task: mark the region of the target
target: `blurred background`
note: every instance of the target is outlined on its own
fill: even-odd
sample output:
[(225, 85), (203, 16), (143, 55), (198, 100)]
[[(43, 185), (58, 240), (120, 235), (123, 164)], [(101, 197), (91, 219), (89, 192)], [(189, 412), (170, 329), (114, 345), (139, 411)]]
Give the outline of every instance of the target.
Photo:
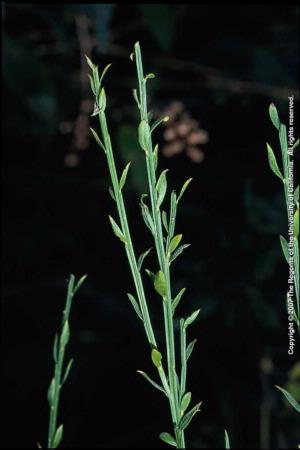
[[(71, 325), (72, 337), (68, 353), (76, 360), (63, 394), (60, 420), (65, 424), (64, 446), (70, 448), (161, 448), (158, 433), (170, 430), (168, 406), (164, 398), (135, 373), (138, 368), (155, 376), (143, 331), (125, 294), (134, 290), (123, 248), (108, 224), (108, 214), (117, 215), (108, 192), (109, 181), (105, 158), (89, 135), (89, 126), (97, 127), (97, 121), (90, 117), (93, 107), (84, 55), (90, 56), (100, 67), (113, 63), (105, 79), (109, 121), (114, 149), (120, 171), (128, 160), (133, 161), (126, 187), (126, 200), (138, 255), (152, 242), (139, 213), (139, 197), (146, 189), (143, 156), (136, 139), (138, 113), (131, 92), (137, 83), (134, 64), (129, 59), (135, 40), (141, 42), (145, 71), (157, 74), (149, 83), (149, 100), (154, 116), (169, 115), (171, 120), (154, 133), (160, 149), (160, 169), (169, 168), (169, 188), (179, 189), (187, 177), (195, 178), (180, 206), (177, 229), (192, 246), (173, 264), (174, 289), (188, 288), (178, 311), (178, 319), (201, 307), (200, 319), (190, 328), (190, 339), (199, 339), (189, 366), (188, 381), (194, 400), (203, 400), (203, 408), (186, 433), (190, 448), (223, 448), (223, 429), (227, 428), (234, 448), (295, 448), (300, 438), (299, 418), (274, 388), (274, 383), (286, 387), (300, 401), (299, 344), (293, 357), (287, 355), (288, 338), (285, 305), (287, 270), (277, 236), (286, 232), (286, 216), (281, 186), (269, 169), (265, 147), (266, 140), (278, 151), (277, 134), (268, 117), (268, 104), (274, 100), (283, 122), (287, 120), (289, 94), (295, 96), (297, 117), (299, 95), (297, 89), (299, 9), (293, 5), (87, 4), (51, 5), (11, 4), (2, 2), (2, 111), (3, 173), (2, 372), (4, 426), (0, 446), (12, 448), (29, 448), (46, 442), (48, 415), (46, 395), (53, 368), (51, 356), (53, 337), (59, 327), (69, 273), (89, 275), (73, 306)], [(159, 341), (163, 343), (161, 304), (146, 278), (150, 307)], [(158, 268), (152, 254), (146, 265), (155, 272)]]

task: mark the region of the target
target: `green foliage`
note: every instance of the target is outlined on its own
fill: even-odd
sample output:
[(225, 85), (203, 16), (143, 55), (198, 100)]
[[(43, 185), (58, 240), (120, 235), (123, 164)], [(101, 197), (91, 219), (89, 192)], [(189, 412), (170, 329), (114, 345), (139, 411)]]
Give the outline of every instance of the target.
[[(299, 186), (291, 193), (290, 178), (291, 156), (288, 150), (286, 126), (280, 122), (277, 110), (274, 104), (272, 103), (269, 108), (269, 113), (272, 123), (278, 131), (281, 150), (282, 161), (284, 176), (280, 173), (275, 156), (271, 148), (267, 143), (269, 162), (272, 170), (284, 183), (284, 190), (289, 227), (290, 229), (291, 219), (290, 206), (296, 206), (296, 210), (293, 219), (293, 229), (292, 233), (294, 238), (292, 242), (293, 249), (292, 256), (293, 258), (294, 284), (296, 300), (294, 315), (294, 321), (300, 333), (300, 311), (299, 288), (299, 245), (298, 241), (299, 229), (299, 206), (297, 203), (299, 192)], [(300, 412), (300, 406), (291, 394), (283, 388), (276, 386), (276, 388), (282, 392), (287, 400), (299, 414)], [(284, 237), (280, 235), (280, 242), (285, 259), (290, 264), (289, 244)]]
[(300, 412), (300, 405), (294, 398), (290, 393), (281, 387), (280, 386), (276, 386), (276, 388), (282, 392), (289, 403), (299, 414)]
[(160, 434), (160, 439), (164, 442), (172, 446), (177, 447), (177, 445), (176, 441), (173, 436), (166, 432), (164, 432)]
[[(146, 226), (150, 229), (157, 257), (158, 269), (155, 274), (147, 268), (146, 272), (150, 277), (156, 291), (163, 299), (162, 303), (167, 353), (167, 376), (164, 367), (163, 356), (157, 348), (156, 340), (148, 308), (141, 272), (142, 263), (151, 249), (141, 254), (137, 261), (136, 258), (123, 197), (123, 192), (126, 180), (129, 164), (125, 168), (119, 181), (105, 115), (106, 99), (99, 99), (99, 90), (103, 76), (99, 78), (97, 66), (87, 60), (92, 72), (91, 79), (91, 88), (95, 98), (95, 107), (94, 111), (99, 117), (102, 141), (95, 132), (91, 131), (99, 145), (103, 145), (112, 184), (111, 195), (116, 203), (119, 216), (120, 226), (110, 217), (110, 221), (114, 232), (120, 240), (126, 244), (125, 249), (136, 289), (136, 298), (131, 294), (127, 295), (136, 313), (143, 323), (148, 342), (151, 346), (151, 357), (153, 365), (157, 370), (161, 385), (152, 380), (144, 371), (138, 371), (151, 385), (165, 393), (169, 401), (171, 415), (174, 426), (174, 439), (169, 433), (163, 433), (159, 436), (163, 441), (178, 448), (185, 448), (185, 442), (184, 431), (200, 408), (201, 402), (194, 406), (190, 411), (186, 412), (191, 400), (191, 392), (186, 392), (186, 382), (187, 362), (192, 352), (195, 341), (186, 346), (186, 329), (197, 317), (200, 310), (195, 311), (189, 318), (181, 320), (181, 377), (178, 376), (176, 366), (178, 362), (176, 355), (174, 323), (174, 313), (185, 290), (181, 290), (173, 301), (170, 271), (170, 264), (189, 244), (178, 245), (182, 242), (182, 234), (175, 234), (177, 204), (192, 179), (185, 181), (178, 198), (175, 191), (171, 191), (169, 218), (167, 211), (160, 209), (166, 197), (168, 188), (166, 175), (167, 169), (163, 170), (157, 180), (156, 173), (158, 161), (158, 147), (152, 145), (152, 132), (166, 117), (151, 124), (148, 113), (146, 85), (148, 81), (154, 78), (153, 74), (144, 75), (140, 47), (136, 42), (134, 52), (129, 58), (136, 63), (139, 90), (134, 90), (134, 97), (140, 113), (140, 120), (137, 133), (139, 145), (143, 151), (146, 168), (148, 187), (148, 193), (141, 196), (140, 205), (143, 218)], [(149, 198), (149, 205), (145, 203), (145, 198)], [(102, 87), (100, 97), (105, 95)]]
[(153, 364), (158, 368), (162, 367), (161, 366), (162, 356), (160, 352), (156, 349), (153, 349), (151, 353), (151, 356)]
[(230, 449), (231, 448), (230, 446), (230, 442), (228, 434), (226, 430), (224, 430), (225, 436), (225, 447), (226, 449)]
[[(299, 195), (299, 186), (293, 190), (292, 203), (290, 197), (289, 185), (291, 161), (291, 157), (288, 150), (287, 135), (286, 127), (282, 122), (281, 124), (276, 106), (272, 103), (269, 108), (269, 112), (270, 118), (273, 124), (278, 131), (281, 153), (283, 171), (283, 175), (278, 166), (275, 155), (271, 147), (267, 144), (268, 157), (270, 166), (274, 174), (283, 181), (286, 206), (289, 225), (290, 223), (290, 204), (294, 204), (296, 208), (293, 220), (294, 239), (293, 243), (294, 272), (294, 281), (296, 302), (295, 309), (295, 320), (300, 332), (300, 310), (299, 287), (299, 245), (298, 241), (299, 229), (299, 206), (297, 202), (297, 199)], [(283, 253), (286, 260), (289, 263), (288, 243), (284, 237), (280, 235), (280, 241)]]
[(77, 292), (85, 280), (86, 279), (86, 275), (80, 278), (76, 284), (74, 275), (71, 275), (68, 285), (65, 308), (63, 312), (63, 317), (60, 338), (57, 334), (54, 339), (53, 352), (53, 358), (55, 363), (54, 374), (49, 387), (47, 396), (50, 408), (48, 439), (48, 448), (57, 448), (61, 443), (63, 436), (63, 425), (57, 426), (57, 421), (61, 389), (64, 384), (67, 380), (73, 364), (73, 359), (70, 360), (65, 369), (64, 368), (64, 360), (66, 348), (70, 338), (70, 332), (69, 321), (71, 309), (75, 293)]

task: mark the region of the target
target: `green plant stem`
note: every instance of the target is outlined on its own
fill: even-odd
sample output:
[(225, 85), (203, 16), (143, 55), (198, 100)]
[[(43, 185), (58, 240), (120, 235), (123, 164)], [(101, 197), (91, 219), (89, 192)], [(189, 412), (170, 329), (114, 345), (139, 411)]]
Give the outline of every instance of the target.
[(54, 443), (54, 439), (57, 428), (57, 420), (61, 388), (61, 382), (63, 362), (64, 362), (65, 348), (62, 346), (60, 346), (57, 364), (55, 370), (55, 380), (54, 404), (50, 408), (49, 432), (48, 435), (48, 448), (55, 448)]
[[(50, 407), (49, 431), (48, 434), (48, 448), (54, 448), (54, 439), (57, 428), (57, 420), (60, 397), (61, 387), (62, 370), (64, 361), (65, 351), (65, 345), (61, 344), (61, 339), (59, 339), (59, 351), (57, 356), (57, 360), (55, 366), (54, 378), (55, 382), (54, 387), (53, 401)], [(62, 329), (69, 320), (70, 313), (72, 302), (75, 279), (74, 275), (71, 275), (68, 285), (67, 295), (65, 308), (63, 312)]]
[(186, 388), (187, 367), (186, 359), (186, 331), (184, 325), (184, 321), (185, 320), (181, 319), (180, 324), (180, 332), (181, 352), (181, 366), (182, 370), (181, 375), (181, 384), (180, 388), (181, 396), (183, 396), (185, 392)]
[[(167, 189), (167, 185), (164, 171), (157, 182), (156, 178), (157, 156), (157, 150), (152, 147), (151, 128), (148, 117), (146, 83), (148, 78), (153, 78), (153, 74), (144, 77), (140, 47), (138, 42), (135, 46), (135, 56), (139, 87), (139, 92), (134, 91), (134, 96), (140, 110), (139, 141), (141, 147), (145, 153), (148, 184), (151, 205), (149, 207), (143, 202), (144, 194), (141, 200), (142, 214), (147, 227), (152, 231), (158, 262), (159, 269), (155, 276), (151, 271), (147, 271), (152, 278), (155, 289), (162, 299), (166, 347), (168, 378), (163, 366), (164, 359), (158, 348), (149, 312), (140, 270), (144, 258), (150, 251), (143, 253), (137, 262), (132, 241), (122, 192), (126, 179), (128, 168), (127, 164), (119, 181), (105, 113), (106, 105), (106, 96), (101, 84), (103, 77), (107, 70), (107, 65), (100, 78), (97, 67), (87, 57), (87, 62), (92, 71), (91, 88), (95, 98), (95, 102), (93, 116), (98, 115), (103, 143), (95, 131), (91, 129), (96, 141), (105, 153), (112, 185), (111, 195), (116, 203), (120, 225), (110, 218), (114, 233), (123, 242), (133, 278), (138, 302), (130, 293), (128, 296), (138, 316), (143, 322), (148, 342), (152, 348), (151, 353), (152, 362), (157, 369), (161, 381), (162, 387), (152, 380), (144, 372), (139, 371), (154, 387), (165, 393), (169, 401), (174, 433), (174, 437), (167, 433), (161, 433), (160, 438), (164, 441), (178, 448), (185, 448), (185, 442), (184, 431), (200, 408), (201, 402), (185, 413), (188, 404), (182, 402), (182, 398), (185, 394), (186, 378), (186, 349), (182, 350), (182, 361), (184, 361), (180, 383), (176, 370), (176, 356), (174, 322), (173, 314), (184, 290), (175, 297), (175, 305), (172, 298), (170, 269), (171, 259), (175, 259), (187, 245), (183, 245), (175, 251), (181, 240), (182, 235), (174, 236), (177, 203), (191, 179), (184, 184), (177, 201), (175, 192), (171, 192), (171, 201), (169, 225), (167, 225), (167, 214), (161, 212), (160, 206), (165, 196)], [(193, 322), (199, 313), (197, 309), (184, 323), (184, 337), (181, 344), (186, 346), (185, 328)], [(162, 121), (157, 121), (152, 126), (152, 130)], [(167, 238), (163, 232), (163, 223), (167, 231)], [(188, 396), (190, 402), (191, 397), (190, 392)]]
[[(164, 240), (162, 228), (161, 212), (157, 202), (156, 181), (153, 152), (152, 140), (150, 137), (148, 147), (146, 150), (146, 163), (148, 182), (151, 202), (152, 216), (155, 227), (154, 235), (156, 251), (161, 271), (164, 273), (167, 285), (167, 295), (165, 301), (163, 301), (164, 319), (165, 324), (168, 368), (170, 387), (170, 405), (177, 443), (177, 448), (182, 448), (184, 440), (184, 431), (177, 429), (180, 418), (177, 377), (176, 370), (176, 361), (173, 318), (172, 305), (172, 299), (170, 277), (169, 263), (164, 246)], [(148, 121), (146, 82), (144, 75), (140, 47), (139, 43), (135, 43), (135, 56), (139, 86), (140, 112), (141, 121), (149, 122)]]
[(65, 307), (63, 313), (61, 328), (61, 333), (59, 337), (56, 334), (53, 351), (53, 355), (55, 364), (54, 373), (48, 392), (48, 399), (50, 406), (49, 426), (48, 433), (48, 448), (57, 448), (62, 438), (63, 431), (63, 427), (61, 424), (60, 431), (57, 427), (58, 409), (59, 409), (60, 397), (62, 386), (66, 380), (72, 364), (72, 359), (69, 363), (63, 375), (63, 371), (65, 352), (70, 336), (69, 325), (70, 314), (74, 296), (76, 292), (84, 281), (87, 276), (82, 276), (75, 286), (75, 278), (72, 274), (69, 279), (68, 286)]
[[(141, 309), (145, 331), (150, 346), (156, 348), (157, 346), (156, 340), (153, 329), (145, 295), (143, 285), (134, 250), (129, 227), (127, 217), (122, 191), (119, 187), (119, 183), (115, 163), (110, 137), (107, 125), (106, 116), (104, 111), (99, 111), (99, 117), (101, 132), (103, 137), (107, 160), (115, 198), (122, 229), (126, 240), (125, 249), (133, 278), (139, 303)], [(167, 379), (163, 367), (158, 372), (167, 395), (169, 392), (169, 388)]]

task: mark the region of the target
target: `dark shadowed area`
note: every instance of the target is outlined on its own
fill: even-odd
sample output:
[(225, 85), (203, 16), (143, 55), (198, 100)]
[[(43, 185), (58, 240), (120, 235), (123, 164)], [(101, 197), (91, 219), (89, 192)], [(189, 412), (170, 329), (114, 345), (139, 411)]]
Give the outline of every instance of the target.
[[(191, 246), (177, 259), (171, 272), (175, 291), (186, 286), (187, 292), (178, 309), (178, 319), (201, 307), (200, 317), (189, 329), (189, 338), (198, 340), (189, 365), (188, 381), (194, 400), (203, 401), (202, 409), (186, 433), (190, 448), (224, 448), (224, 427), (229, 431), (233, 448), (293, 448), (300, 440), (299, 418), (274, 387), (275, 383), (289, 389), (300, 401), (299, 343), (293, 357), (287, 355), (288, 341), (285, 300), (288, 270), (280, 248), (278, 234), (286, 234), (287, 224), (282, 187), (267, 165), (266, 140), (279, 152), (277, 134), (268, 117), (269, 102), (275, 102), (283, 122), (288, 118), (288, 96), (295, 96), (295, 116), (298, 112), (298, 8), (293, 5), (195, 5), (157, 4), (119, 5), (109, 4), (47, 5), (2, 3), (2, 77), (3, 209), (2, 232), (3, 247), (2, 296), (2, 408), (4, 415), (0, 446), (11, 448), (35, 448), (37, 441), (46, 446), (48, 419), (47, 390), (53, 373), (52, 342), (60, 323), (69, 273), (88, 276), (74, 303), (71, 320), (71, 342), (67, 353), (76, 360), (63, 393), (59, 421), (65, 423), (64, 448), (162, 448), (166, 445), (158, 440), (159, 432), (171, 430), (167, 401), (135, 372), (140, 369), (156, 377), (143, 331), (125, 294), (134, 289), (122, 243), (113, 235), (107, 215), (116, 216), (115, 206), (107, 190), (110, 184), (105, 158), (89, 134), (89, 126), (98, 127), (97, 119), (91, 117), (93, 106), (85, 54), (101, 67), (113, 63), (105, 78), (108, 119), (118, 167), (121, 171), (128, 161), (133, 161), (124, 192), (137, 254), (151, 246), (151, 238), (140, 216), (139, 197), (147, 189), (143, 154), (137, 142), (138, 111), (131, 94), (137, 83), (135, 67), (129, 57), (135, 42), (140, 40), (146, 73), (153, 72), (157, 76), (149, 82), (149, 102), (155, 116), (169, 115), (171, 120), (155, 131), (155, 139), (159, 144), (160, 170), (167, 168), (169, 188), (180, 190), (185, 179), (194, 178), (179, 207), (177, 230)], [(146, 279), (150, 310), (161, 346), (164, 342), (161, 302)], [(145, 267), (157, 272), (155, 256), (150, 254)]]

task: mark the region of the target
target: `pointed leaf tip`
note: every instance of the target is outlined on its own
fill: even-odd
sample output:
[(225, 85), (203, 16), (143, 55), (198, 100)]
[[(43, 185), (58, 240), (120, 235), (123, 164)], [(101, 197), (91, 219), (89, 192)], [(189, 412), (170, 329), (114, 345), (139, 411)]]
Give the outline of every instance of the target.
[(270, 167), (274, 174), (284, 182), (284, 178), (278, 166), (276, 158), (272, 149), (270, 145), (267, 142), (266, 146), (267, 145), (268, 158)]
[(277, 109), (274, 103), (271, 103), (269, 107), (269, 115), (272, 122), (275, 127), (279, 130), (281, 124), (280, 121), (278, 114)]
[(183, 397), (182, 399), (180, 408), (183, 413), (185, 412), (189, 405), (190, 404), (192, 395), (191, 392), (187, 392)]
[(277, 385), (275, 387), (282, 392), (287, 400), (294, 409), (296, 409), (297, 412), (300, 413), (300, 405), (290, 393), (284, 389)]
[(224, 430), (225, 438), (225, 447), (226, 449), (230, 449), (231, 448), (230, 445), (229, 437), (227, 431), (228, 430)]
[(186, 328), (193, 323), (196, 319), (200, 312), (200, 309), (199, 309), (195, 311), (185, 320), (184, 325), (185, 329)]
[(53, 448), (57, 448), (60, 444), (62, 440), (63, 434), (63, 425), (60, 425), (56, 431), (53, 441)]
[(172, 446), (177, 447), (177, 444), (173, 436), (170, 434), (166, 432), (164, 432), (159, 435), (161, 436), (159, 436), (162, 441)]
[(129, 168), (130, 168), (131, 162), (128, 162), (125, 168), (124, 169), (121, 177), (119, 187), (121, 191), (124, 186), (126, 181)]
[(182, 187), (179, 195), (177, 199), (177, 204), (178, 204), (184, 193), (187, 188), (193, 179), (194, 178), (188, 178), (190, 179), (186, 180)]
[(181, 240), (183, 235), (181, 234), (177, 234), (179, 235), (174, 236), (171, 241), (168, 250), (170, 254), (174, 252), (178, 246)]

